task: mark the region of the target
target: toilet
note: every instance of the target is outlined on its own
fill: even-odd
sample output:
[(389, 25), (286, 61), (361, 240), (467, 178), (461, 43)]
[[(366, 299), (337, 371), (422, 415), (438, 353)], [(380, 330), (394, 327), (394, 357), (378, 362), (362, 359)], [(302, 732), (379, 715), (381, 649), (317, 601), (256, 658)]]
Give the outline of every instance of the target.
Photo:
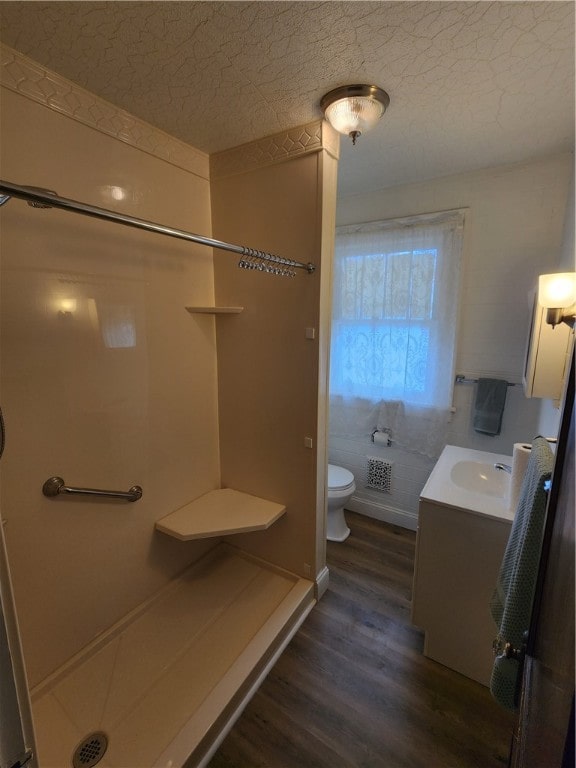
[(327, 487), (328, 491), (327, 512), (327, 539), (331, 541), (342, 542), (349, 536), (350, 532), (344, 516), (344, 507), (349, 501), (356, 489), (353, 473), (344, 468), (328, 463), (328, 478)]

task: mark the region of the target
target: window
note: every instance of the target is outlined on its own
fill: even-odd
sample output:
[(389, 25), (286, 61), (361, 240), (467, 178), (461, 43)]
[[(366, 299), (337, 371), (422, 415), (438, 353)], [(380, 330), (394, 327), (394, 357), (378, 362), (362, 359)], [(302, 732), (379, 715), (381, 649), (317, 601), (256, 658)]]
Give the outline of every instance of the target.
[[(442, 411), (444, 420), (452, 401), (452, 395), (460, 276), (461, 246), (464, 211), (451, 211), (440, 213), (338, 228), (336, 235), (330, 385), (332, 400), (339, 395), (339, 402), (355, 399), (386, 406), (389, 414), (391, 403), (400, 404), (403, 416), (402, 431), (406, 434), (414, 430), (403, 417), (411, 412), (430, 428), (438, 422), (438, 408)], [(372, 431), (379, 425), (372, 423)]]

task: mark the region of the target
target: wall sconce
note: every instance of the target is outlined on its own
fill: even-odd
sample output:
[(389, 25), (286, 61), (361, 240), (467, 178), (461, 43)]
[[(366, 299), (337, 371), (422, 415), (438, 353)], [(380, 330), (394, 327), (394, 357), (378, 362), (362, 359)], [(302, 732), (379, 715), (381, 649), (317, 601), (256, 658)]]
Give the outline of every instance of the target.
[(76, 311), (77, 305), (77, 300), (72, 298), (68, 299), (57, 299), (58, 315), (61, 317), (65, 317), (69, 318), (73, 316)]
[(560, 273), (543, 275), (539, 276), (538, 297), (538, 304), (547, 309), (546, 322), (554, 327), (559, 323), (563, 322), (574, 328), (576, 312), (576, 273)]
[(360, 135), (374, 127), (389, 106), (390, 98), (386, 92), (377, 86), (357, 84), (339, 87), (329, 92), (322, 97), (320, 104), (326, 118), (338, 132), (350, 136), (354, 145)]

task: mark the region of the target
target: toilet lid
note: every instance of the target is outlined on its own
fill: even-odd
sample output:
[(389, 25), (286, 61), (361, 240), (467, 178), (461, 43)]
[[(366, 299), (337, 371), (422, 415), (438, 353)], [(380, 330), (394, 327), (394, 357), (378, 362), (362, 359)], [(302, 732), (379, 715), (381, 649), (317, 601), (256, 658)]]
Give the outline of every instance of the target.
[(353, 474), (345, 468), (334, 465), (328, 464), (328, 488), (332, 490), (339, 490), (350, 486), (354, 480)]

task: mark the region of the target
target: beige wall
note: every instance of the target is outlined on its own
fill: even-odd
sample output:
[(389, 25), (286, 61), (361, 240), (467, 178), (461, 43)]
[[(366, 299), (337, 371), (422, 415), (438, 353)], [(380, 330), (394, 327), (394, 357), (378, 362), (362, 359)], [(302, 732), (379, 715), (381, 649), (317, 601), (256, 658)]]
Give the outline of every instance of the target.
[[(243, 314), (217, 319), (220, 428), (222, 484), (287, 505), (287, 514), (267, 532), (234, 537), (234, 544), (304, 577), (316, 576), (324, 565), (324, 546), (316, 547), (317, 526), (323, 526), (323, 493), (326, 450), (324, 416), (317, 414), (319, 394), (325, 403), (326, 369), (317, 362), (327, 354), (326, 319), (328, 315), (326, 283), (330, 275), (336, 188), (334, 148), (330, 152), (318, 145), (316, 150), (265, 166), (237, 168), (219, 173), (219, 156), (214, 157), (215, 172), (211, 184), (214, 236), (316, 265), (314, 275), (298, 270), (294, 278), (279, 278), (258, 272), (239, 269), (224, 255), (215, 255), (216, 303), (244, 306)], [(329, 126), (323, 124), (321, 142), (333, 146), (336, 140)], [(306, 329), (314, 329), (315, 339), (306, 338)], [(312, 447), (306, 447), (305, 438), (312, 438)], [(325, 314), (320, 311), (321, 295)]]
[[(1, 401), (7, 429), (7, 447), (0, 466), (1, 510), (30, 685), (34, 685), (217, 543), (217, 539), (183, 543), (154, 530), (154, 521), (212, 489), (229, 486), (287, 504), (288, 514), (267, 532), (230, 537), (232, 543), (302, 576), (315, 577), (325, 568), (324, 516), (326, 364), (318, 361), (327, 355), (330, 281), (336, 200), (337, 137), (321, 122), (279, 137), (279, 157), (245, 162), (246, 147), (215, 157), (215, 184), (210, 185), (208, 157), (175, 141), (48, 72), (49, 81), (68, 97), (52, 101), (38, 85), (36, 64), (20, 63), (33, 72), (22, 95), (17, 82), (2, 88), (1, 177), (14, 183), (54, 189), (59, 195), (185, 230), (267, 250), (316, 265), (316, 272), (287, 279), (237, 269), (237, 256), (220, 252), (215, 270), (211, 249), (58, 210), (35, 210), (16, 199), (1, 210)], [(41, 485), (56, 474), (73, 486), (126, 490), (135, 483), (143, 487), (143, 498), (134, 504), (74, 497), (44, 498)], [(215, 303), (244, 305), (244, 314), (220, 318), (187, 312), (185, 306), (211, 306)]]
[[(200, 555), (213, 542), (181, 543), (153, 530), (155, 520), (219, 484), (215, 340), (214, 327), (196, 322), (184, 306), (213, 303), (213, 269), (210, 249), (60, 211), (35, 210), (15, 199), (1, 209), (1, 398), (7, 433), (6, 449), (0, 466), (2, 514), (30, 682), (35, 683)], [(211, 233), (208, 158), (198, 158), (205, 171), (195, 175), (9, 91), (2, 88), (1, 177), (16, 183), (53, 188), (61, 195), (202, 234)], [(144, 498), (134, 504), (42, 497), (42, 483), (52, 475), (61, 475), (69, 485), (122, 489), (141, 484)], [(110, 347), (124, 322), (135, 335), (134, 346)]]

